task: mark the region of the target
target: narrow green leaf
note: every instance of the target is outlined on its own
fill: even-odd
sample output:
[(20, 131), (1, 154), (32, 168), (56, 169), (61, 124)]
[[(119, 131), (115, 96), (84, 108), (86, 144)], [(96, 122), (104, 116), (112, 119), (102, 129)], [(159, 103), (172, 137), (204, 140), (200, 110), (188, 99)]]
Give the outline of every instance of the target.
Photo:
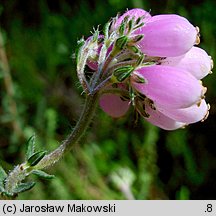
[(52, 179), (56, 176), (48, 174), (46, 172), (39, 170), (35, 170), (31, 172), (33, 173), (32, 174), (36, 175), (41, 178), (48, 179)]
[(7, 174), (4, 169), (0, 166), (0, 182), (4, 180), (7, 176)]
[(14, 189), (13, 193), (17, 194), (23, 192), (27, 191), (28, 190), (29, 190), (34, 187), (36, 183), (34, 182), (29, 182), (25, 183), (21, 183)]
[(28, 139), (27, 143), (26, 154), (26, 158), (28, 159), (34, 154), (35, 144), (35, 135), (33, 135)]
[(38, 164), (42, 158), (46, 155), (46, 151), (39, 151), (35, 153), (28, 159), (27, 163), (31, 166), (34, 166)]

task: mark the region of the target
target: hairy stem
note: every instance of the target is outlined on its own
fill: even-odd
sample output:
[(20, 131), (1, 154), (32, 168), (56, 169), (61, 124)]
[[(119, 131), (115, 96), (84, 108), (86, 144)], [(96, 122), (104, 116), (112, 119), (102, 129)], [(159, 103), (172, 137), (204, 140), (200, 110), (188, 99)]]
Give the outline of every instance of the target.
[(13, 191), (17, 186), (20, 183), (30, 174), (32, 170), (39, 169), (44, 169), (54, 164), (62, 158), (64, 154), (70, 151), (74, 144), (76, 144), (84, 134), (89, 125), (90, 124), (95, 112), (97, 105), (99, 94), (100, 93), (97, 93), (93, 95), (88, 95), (86, 98), (85, 104), (81, 115), (75, 127), (66, 139), (59, 147), (49, 154), (42, 159), (36, 166), (32, 167), (25, 167), (26, 163), (21, 164), (15, 167), (9, 174), (5, 181), (5, 187), (6, 191), (10, 194), (13, 194)]
[(95, 112), (95, 110), (97, 106), (98, 97), (98, 93), (93, 94), (95, 95), (88, 95), (85, 102), (84, 108), (80, 117), (80, 118), (72, 132), (69, 135), (65, 141), (55, 150), (48, 155), (43, 158), (34, 168), (37, 169), (43, 169), (48, 167), (52, 165), (62, 158), (63, 155), (69, 151), (70, 151), (74, 144), (76, 144), (80, 139), (85, 132), (89, 125), (90, 124)]

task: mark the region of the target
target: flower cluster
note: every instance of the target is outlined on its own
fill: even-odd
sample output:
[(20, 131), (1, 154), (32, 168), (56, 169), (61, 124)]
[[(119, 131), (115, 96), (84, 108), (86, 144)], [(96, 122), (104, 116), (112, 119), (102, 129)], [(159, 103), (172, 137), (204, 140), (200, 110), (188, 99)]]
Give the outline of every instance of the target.
[(205, 95), (207, 88), (202, 85), (201, 79), (210, 73), (213, 66), (213, 62), (210, 56), (202, 49), (195, 46), (199, 44), (199, 28), (193, 26), (186, 18), (172, 14), (151, 16), (149, 13), (141, 9), (133, 9), (128, 11), (121, 16), (114, 19), (105, 30), (104, 35), (97, 35), (97, 40), (93, 39), (95, 34), (86, 41), (85, 45), (92, 46), (87, 57), (87, 64), (93, 71), (93, 77), (104, 77), (101, 84), (96, 85), (96, 78), (90, 83), (94, 88), (98, 86), (102, 89), (99, 103), (102, 109), (111, 116), (117, 118), (125, 115), (130, 107), (133, 106), (135, 110), (149, 122), (161, 128), (168, 130), (174, 130), (196, 122), (201, 121), (207, 118), (210, 106), (205, 102)]

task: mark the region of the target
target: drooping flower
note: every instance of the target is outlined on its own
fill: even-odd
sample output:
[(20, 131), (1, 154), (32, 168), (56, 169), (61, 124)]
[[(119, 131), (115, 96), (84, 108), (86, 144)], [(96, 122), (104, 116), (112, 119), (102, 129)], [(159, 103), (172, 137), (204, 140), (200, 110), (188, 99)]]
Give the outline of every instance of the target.
[[(130, 79), (132, 86), (137, 93), (137, 97), (135, 99), (135, 107), (140, 114), (149, 122), (161, 128), (168, 130), (173, 130), (204, 119), (208, 116), (209, 107), (204, 100), (205, 87), (202, 86), (199, 80), (198, 80), (188, 72), (182, 69), (166, 66), (160, 66), (156, 65), (154, 66), (143, 67), (133, 72)], [(128, 111), (129, 101), (122, 100), (118, 95), (109, 95), (109, 99), (106, 95), (103, 98), (103, 103), (100, 104), (103, 110), (113, 117), (119, 117), (123, 115)], [(142, 77), (145, 81), (143, 84), (136, 81), (137, 80), (136, 76)], [(118, 116), (114, 112), (117, 110), (120, 115)], [(138, 97), (140, 93), (141, 97)]]
[[(143, 104), (143, 107), (138, 106), (138, 111), (141, 112), (143, 108), (148, 116), (144, 116), (146, 120), (164, 129), (168, 130), (175, 129), (179, 127), (205, 119), (208, 115), (209, 107), (203, 98), (206, 90), (206, 88), (202, 86), (200, 81), (198, 80), (188, 72), (184, 70), (178, 68), (166, 66), (157, 66), (144, 67), (133, 73), (136, 75), (140, 76), (145, 79), (145, 83), (137, 83), (133, 81), (133, 74), (131, 77), (132, 81), (131, 83), (135, 90), (145, 96), (143, 100), (138, 102)], [(171, 123), (171, 119), (176, 123)], [(161, 120), (163, 123), (162, 125)]]

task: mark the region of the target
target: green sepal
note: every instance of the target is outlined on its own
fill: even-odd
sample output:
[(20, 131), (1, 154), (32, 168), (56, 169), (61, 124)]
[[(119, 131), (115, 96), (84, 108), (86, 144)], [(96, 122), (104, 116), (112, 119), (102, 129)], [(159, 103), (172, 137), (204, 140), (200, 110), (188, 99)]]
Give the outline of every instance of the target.
[(137, 83), (146, 83), (146, 80), (144, 78), (137, 75), (136, 74), (133, 78), (133, 80)]
[(146, 62), (141, 64), (143, 65), (141, 66), (148, 66), (155, 65), (157, 63), (155, 62)]
[(135, 16), (133, 16), (132, 19), (129, 20), (128, 25), (128, 32), (131, 32), (132, 28), (133, 29), (135, 22)]
[(76, 57), (76, 59), (77, 65), (80, 59), (81, 53), (81, 51), (85, 43), (85, 41), (82, 37), (78, 42), (77, 40), (77, 45), (75, 53)]
[(35, 153), (28, 159), (27, 164), (30, 166), (34, 166), (38, 164), (46, 154), (46, 151), (39, 151)]
[(141, 52), (137, 46), (132, 46), (134, 45), (130, 46), (127, 46), (127, 48), (136, 54), (141, 53)]
[(105, 38), (106, 40), (108, 38), (109, 34), (110, 22), (107, 22), (104, 26), (103, 31)]
[(56, 176), (48, 174), (46, 172), (39, 170), (35, 170), (31, 172), (33, 173), (31, 174), (33, 174), (41, 178), (46, 179), (52, 179)]
[(135, 26), (133, 30), (135, 30), (142, 27), (144, 24), (145, 23), (140, 23), (139, 25)]
[(136, 21), (136, 25), (138, 25), (142, 19), (143, 20), (145, 17), (146, 16), (141, 16), (139, 17), (138, 17)]
[(125, 16), (122, 22), (123, 23), (127, 23), (130, 17), (128, 14), (127, 16)]
[(145, 55), (143, 54), (141, 54), (139, 58), (137, 60), (136, 65), (139, 66), (142, 64), (145, 58)]
[(132, 72), (133, 72), (134, 68), (133, 66), (129, 65), (127, 66), (121, 67), (116, 69), (113, 73), (113, 74), (119, 82), (125, 81), (124, 80), (128, 77), (129, 77)]
[(93, 34), (92, 38), (92, 42), (96, 42), (98, 40), (99, 34), (99, 30), (97, 28)]
[(117, 48), (121, 50), (125, 48), (128, 42), (128, 37), (126, 36), (122, 36), (117, 39), (115, 44)]
[(129, 42), (133, 44), (134, 44), (140, 41), (144, 38), (144, 35), (140, 34), (141, 35), (137, 35), (129, 39), (131, 40)]
[(35, 186), (36, 183), (34, 182), (29, 182), (25, 183), (20, 183), (13, 191), (14, 194), (16, 194), (27, 191), (31, 189)]
[(126, 26), (124, 22), (123, 21), (119, 28), (119, 33), (120, 35), (124, 35), (125, 29)]
[(28, 139), (27, 143), (26, 154), (26, 158), (28, 159), (34, 154), (35, 146), (35, 135), (33, 135)]
[(127, 22), (128, 24), (129, 15), (125, 17), (124, 18), (121, 23), (119, 29), (119, 33), (120, 35), (124, 35), (124, 34), (126, 27)]

